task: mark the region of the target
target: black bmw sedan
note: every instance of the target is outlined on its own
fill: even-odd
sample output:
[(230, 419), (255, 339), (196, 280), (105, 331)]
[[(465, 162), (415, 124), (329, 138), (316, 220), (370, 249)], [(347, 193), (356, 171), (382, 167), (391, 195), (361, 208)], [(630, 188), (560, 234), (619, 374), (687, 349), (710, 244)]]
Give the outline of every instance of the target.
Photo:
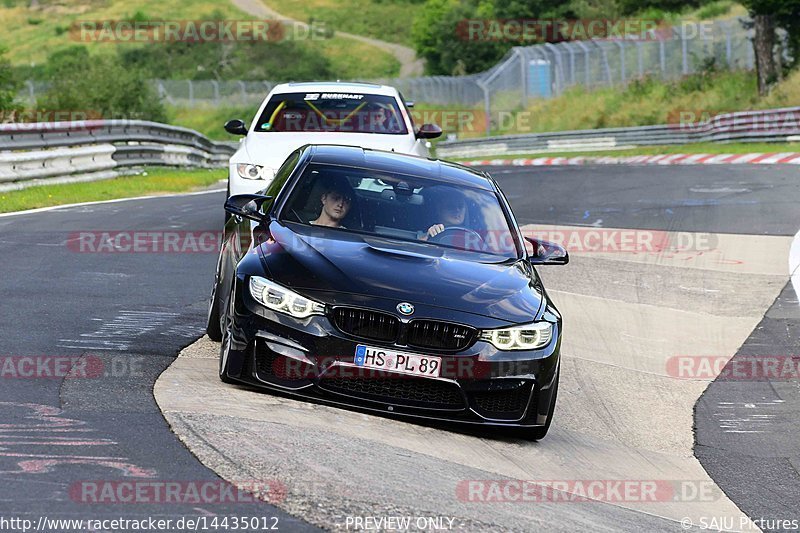
[(517, 427), (530, 439), (544, 438), (552, 421), (558, 387), (562, 318), (545, 291), (534, 265), (568, 263), (568, 253), (557, 244), (524, 239), (502, 190), (488, 174), (452, 163), (354, 147), (309, 145), (292, 152), (263, 193), (232, 196), (226, 201), (227, 221), (209, 310), (207, 331), (212, 340), (221, 340), (219, 376), (226, 383), (242, 383), (319, 402), (402, 416), (489, 426)]

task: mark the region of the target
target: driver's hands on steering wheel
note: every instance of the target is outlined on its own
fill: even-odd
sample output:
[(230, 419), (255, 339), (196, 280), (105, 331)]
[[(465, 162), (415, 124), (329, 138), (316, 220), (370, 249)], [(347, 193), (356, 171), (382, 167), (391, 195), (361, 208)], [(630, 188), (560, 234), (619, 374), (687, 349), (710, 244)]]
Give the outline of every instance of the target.
[(435, 236), (445, 230), (444, 224), (435, 224), (428, 228), (426, 234), (420, 240), (426, 241), (430, 238)]

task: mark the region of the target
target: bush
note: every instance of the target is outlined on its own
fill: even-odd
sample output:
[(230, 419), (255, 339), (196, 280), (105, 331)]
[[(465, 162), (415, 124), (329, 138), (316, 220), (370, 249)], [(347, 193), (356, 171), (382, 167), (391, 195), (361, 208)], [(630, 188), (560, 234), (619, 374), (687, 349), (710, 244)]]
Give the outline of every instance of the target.
[(108, 118), (123, 118), (166, 122), (166, 112), (153, 88), (149, 85), (148, 78), (141, 70), (124, 66), (117, 56), (107, 55), (90, 55), (84, 46), (75, 46), (51, 55), (46, 66), (48, 77), (52, 84), (50, 88), (37, 102), (39, 108), (44, 111), (79, 111)]

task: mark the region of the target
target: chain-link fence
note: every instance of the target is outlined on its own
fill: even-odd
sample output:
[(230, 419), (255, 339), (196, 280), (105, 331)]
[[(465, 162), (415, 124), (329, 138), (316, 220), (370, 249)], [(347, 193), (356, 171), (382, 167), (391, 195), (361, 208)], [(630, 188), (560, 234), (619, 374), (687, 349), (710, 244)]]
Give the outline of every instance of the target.
[(513, 48), (500, 63), (488, 71), (478, 82), (483, 92), (485, 113), (524, 108), (531, 99), (557, 96), (572, 87), (579, 86), (589, 89), (629, 84), (633, 80), (650, 77), (662, 80), (675, 79), (712, 67), (723, 70), (754, 69), (754, 54), (752, 44), (752, 30), (747, 30), (741, 19), (691, 25), (685, 24), (664, 29), (643, 39), (631, 40), (622, 39), (574, 41)]
[[(487, 114), (524, 108), (531, 99), (557, 96), (572, 87), (581, 86), (589, 89), (620, 85), (649, 76), (663, 80), (675, 79), (707, 68), (712, 64), (718, 69), (754, 69), (752, 30), (747, 29), (743, 18), (710, 22), (686, 23), (671, 27), (657, 29), (634, 40), (625, 38), (580, 40), (512, 48), (498, 64), (483, 73), (466, 76), (441, 76), (371, 80), (397, 87), (407, 100), (441, 106), (482, 107)], [(193, 107), (201, 105), (227, 106), (258, 105), (275, 84), (267, 81), (154, 80), (153, 84), (164, 101), (172, 105)], [(38, 82), (27, 82), (24, 94), (31, 103), (47, 86)]]

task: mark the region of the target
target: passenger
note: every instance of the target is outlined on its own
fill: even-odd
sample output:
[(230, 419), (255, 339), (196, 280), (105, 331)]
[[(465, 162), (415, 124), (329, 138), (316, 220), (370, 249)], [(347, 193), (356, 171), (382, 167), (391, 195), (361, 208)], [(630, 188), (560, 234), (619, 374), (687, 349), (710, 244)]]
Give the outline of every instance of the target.
[(316, 219), (309, 222), (310, 224), (315, 225), (342, 228), (346, 228), (341, 224), (342, 220), (346, 217), (350, 210), (354, 194), (352, 189), (343, 178), (342, 180), (327, 180), (320, 199), (321, 203), (321, 210), (320, 214)]

